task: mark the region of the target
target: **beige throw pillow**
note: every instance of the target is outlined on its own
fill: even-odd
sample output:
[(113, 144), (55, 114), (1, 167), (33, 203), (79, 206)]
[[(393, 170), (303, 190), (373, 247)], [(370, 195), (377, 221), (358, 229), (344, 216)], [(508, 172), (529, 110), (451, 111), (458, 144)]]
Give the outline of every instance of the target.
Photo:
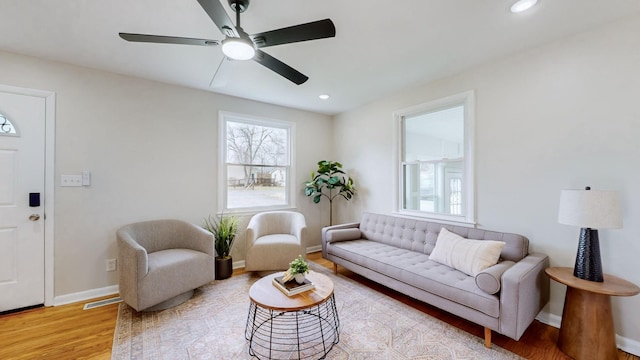
[(477, 240), (467, 239), (451, 232), (443, 227), (438, 236), (435, 247), (430, 255), (429, 259), (452, 267), (469, 275), (475, 276), (484, 269), (496, 264), (505, 245), (505, 242), (489, 240)]

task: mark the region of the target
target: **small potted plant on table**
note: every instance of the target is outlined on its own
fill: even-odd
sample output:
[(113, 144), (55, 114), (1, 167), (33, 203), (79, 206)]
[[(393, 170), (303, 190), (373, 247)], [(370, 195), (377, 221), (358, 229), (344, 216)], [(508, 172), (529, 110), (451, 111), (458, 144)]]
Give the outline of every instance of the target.
[(309, 273), (309, 268), (307, 263), (300, 254), (297, 258), (290, 263), (290, 266), (283, 276), (283, 282), (287, 282), (294, 279), (299, 284), (304, 283), (305, 278), (305, 274)]
[(224, 216), (224, 214), (220, 216), (220, 220), (210, 217), (204, 220), (203, 228), (211, 232), (214, 236), (214, 245), (216, 253), (215, 262), (215, 280), (225, 279), (231, 276), (233, 270), (232, 265), (232, 257), (229, 255), (234, 242), (237, 231), (238, 224), (237, 219), (232, 216)]

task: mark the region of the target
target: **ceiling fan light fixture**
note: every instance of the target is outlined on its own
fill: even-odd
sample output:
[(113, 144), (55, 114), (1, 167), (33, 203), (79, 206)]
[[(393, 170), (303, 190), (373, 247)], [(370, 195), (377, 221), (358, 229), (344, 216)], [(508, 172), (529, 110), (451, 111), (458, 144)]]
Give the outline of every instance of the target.
[(253, 45), (250, 40), (245, 39), (241, 38), (228, 38), (222, 41), (222, 51), (224, 55), (232, 59), (237, 60), (248, 60), (252, 59), (255, 55), (255, 49)]
[(518, 13), (523, 12), (529, 9), (535, 5), (537, 4), (538, 0), (517, 0), (511, 7), (511, 12), (514, 13)]

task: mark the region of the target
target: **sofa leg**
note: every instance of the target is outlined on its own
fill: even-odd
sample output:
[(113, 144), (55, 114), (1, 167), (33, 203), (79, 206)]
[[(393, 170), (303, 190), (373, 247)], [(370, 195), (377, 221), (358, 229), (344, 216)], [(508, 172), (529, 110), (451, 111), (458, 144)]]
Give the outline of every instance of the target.
[(337, 274), (338, 272), (338, 265), (335, 263), (333, 263), (333, 270), (334, 274)]
[(486, 327), (484, 329), (485, 348), (491, 348), (491, 341), (492, 331), (490, 328)]

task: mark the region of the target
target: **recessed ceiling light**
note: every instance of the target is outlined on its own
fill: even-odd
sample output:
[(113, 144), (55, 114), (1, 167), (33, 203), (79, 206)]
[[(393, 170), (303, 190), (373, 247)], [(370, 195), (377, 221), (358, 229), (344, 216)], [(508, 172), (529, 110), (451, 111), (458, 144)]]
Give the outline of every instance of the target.
[(323, 94), (319, 95), (319, 98), (323, 100), (325, 100), (329, 99), (330, 96), (327, 94)]
[(511, 7), (511, 12), (515, 13), (519, 13), (527, 10), (534, 6), (538, 1), (539, 0), (518, 0), (518, 1), (514, 3)]

